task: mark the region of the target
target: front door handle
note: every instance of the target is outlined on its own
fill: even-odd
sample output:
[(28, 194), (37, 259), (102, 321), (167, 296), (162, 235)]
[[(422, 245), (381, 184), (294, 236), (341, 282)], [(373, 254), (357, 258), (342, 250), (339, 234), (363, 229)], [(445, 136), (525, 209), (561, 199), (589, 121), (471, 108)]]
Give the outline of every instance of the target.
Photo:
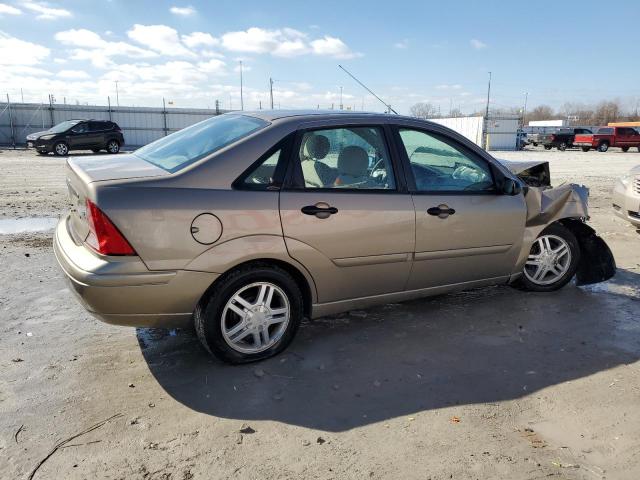
[(301, 210), (302, 213), (308, 215), (314, 215), (318, 218), (323, 219), (327, 218), (331, 215), (338, 213), (338, 209), (327, 204), (323, 202), (320, 202), (315, 205), (311, 205), (302, 207)]
[(437, 216), (440, 218), (446, 218), (450, 215), (457, 213), (453, 208), (449, 208), (446, 204), (441, 204), (436, 207), (432, 207), (427, 210), (428, 215)]

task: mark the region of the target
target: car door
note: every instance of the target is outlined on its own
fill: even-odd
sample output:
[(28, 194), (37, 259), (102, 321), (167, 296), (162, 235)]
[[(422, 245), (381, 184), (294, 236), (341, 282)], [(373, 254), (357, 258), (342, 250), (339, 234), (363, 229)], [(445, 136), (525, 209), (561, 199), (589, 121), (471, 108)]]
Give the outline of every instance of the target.
[(408, 127), (399, 127), (396, 138), (409, 176), (408, 181), (416, 211), (416, 244), (413, 266), (407, 289), (417, 289), (459, 284), (492, 279), (499, 281), (506, 278), (512, 273), (522, 245), (526, 214), (526, 207), (523, 195), (505, 195), (500, 193), (494, 178), (501, 173), (480, 154), (443, 133)]
[(415, 238), (415, 215), (411, 197), (407, 192), (387, 143), (387, 134), (382, 126), (353, 125), (310, 129), (299, 132), (289, 164), (288, 178), (280, 195), (280, 209), (283, 232), (289, 254), (305, 266), (314, 278), (319, 302), (324, 303), (402, 291), (405, 287), (409, 275)]
[(75, 149), (88, 146), (88, 144), (91, 133), (89, 131), (89, 122), (83, 122), (79, 123), (69, 130), (67, 134), (67, 142), (70, 149)]

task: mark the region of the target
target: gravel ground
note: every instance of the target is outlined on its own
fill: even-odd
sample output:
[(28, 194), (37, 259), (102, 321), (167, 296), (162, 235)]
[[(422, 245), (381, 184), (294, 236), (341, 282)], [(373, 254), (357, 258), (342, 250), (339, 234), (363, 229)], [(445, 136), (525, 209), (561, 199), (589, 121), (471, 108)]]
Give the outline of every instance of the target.
[[(0, 293), (0, 478), (25, 478), (59, 443), (115, 415), (106, 423), (60, 446), (37, 471), (34, 478), (120, 478), (125, 479), (268, 478), (539, 479), (640, 479), (640, 308), (640, 234), (612, 215), (610, 194), (615, 178), (640, 162), (640, 153), (533, 151), (498, 153), (500, 159), (549, 159), (555, 185), (569, 180), (591, 187), (591, 223), (613, 248), (620, 271), (609, 283), (580, 288), (571, 285), (553, 294), (528, 294), (506, 287), (494, 287), (354, 312), (304, 324), (292, 346), (284, 354), (257, 365), (229, 367), (206, 356), (191, 331), (136, 330), (106, 325), (90, 317), (73, 299), (58, 270), (51, 249), (50, 233), (0, 235), (0, 255), (3, 277)], [(63, 159), (39, 157), (31, 152), (4, 150), (0, 152), (0, 218), (59, 217), (67, 209)]]

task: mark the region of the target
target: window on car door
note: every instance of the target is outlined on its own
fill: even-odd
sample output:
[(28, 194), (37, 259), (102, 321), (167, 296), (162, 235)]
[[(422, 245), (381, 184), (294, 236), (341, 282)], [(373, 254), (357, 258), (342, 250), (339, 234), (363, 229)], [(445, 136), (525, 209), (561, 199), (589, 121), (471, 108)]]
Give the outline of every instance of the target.
[(414, 176), (416, 189), (423, 192), (493, 192), (495, 188), (491, 171), (486, 161), (476, 159), (465, 154), (457, 147), (425, 132), (408, 129), (400, 129), (400, 135)]
[(418, 129), (400, 128), (398, 132), (399, 141), (410, 176), (409, 180), (416, 210), (416, 248), (414, 256), (414, 262), (407, 289), (426, 288), (507, 277), (511, 274), (517, 259), (523, 235), (526, 209), (522, 195), (513, 196), (500, 194), (495, 187), (492, 169), (488, 161), (451, 137)]
[(317, 189), (395, 190), (395, 180), (389, 154), (386, 147), (382, 130), (376, 127), (350, 127), (310, 131), (303, 134), (298, 153), (298, 157), (305, 189)]

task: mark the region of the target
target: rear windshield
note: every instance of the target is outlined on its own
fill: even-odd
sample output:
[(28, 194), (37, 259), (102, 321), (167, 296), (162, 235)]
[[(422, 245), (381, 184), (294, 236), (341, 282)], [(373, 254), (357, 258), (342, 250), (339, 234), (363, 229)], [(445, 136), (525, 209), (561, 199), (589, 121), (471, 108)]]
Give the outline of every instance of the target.
[(50, 129), (49, 128), (49, 132), (56, 133), (61, 133), (65, 132), (81, 121), (82, 120), (69, 120), (56, 125)]
[(268, 125), (266, 121), (253, 117), (236, 114), (226, 114), (210, 118), (155, 141), (135, 151), (135, 155), (163, 169), (173, 173), (238, 140)]

